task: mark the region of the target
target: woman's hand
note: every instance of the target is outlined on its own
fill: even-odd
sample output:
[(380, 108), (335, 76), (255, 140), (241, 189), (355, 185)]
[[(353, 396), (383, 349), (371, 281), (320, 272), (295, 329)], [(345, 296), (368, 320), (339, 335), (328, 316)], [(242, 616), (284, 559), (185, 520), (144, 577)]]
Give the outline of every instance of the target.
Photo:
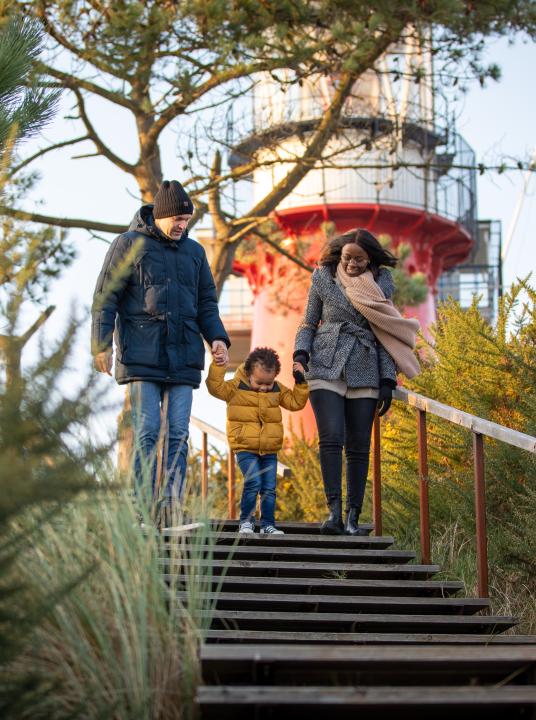
[(301, 362), (293, 362), (293, 376), (296, 383), (301, 384), (305, 383), (305, 375), (304, 377), (305, 369)]
[(389, 409), (391, 405), (392, 399), (392, 393), (393, 391), (391, 387), (387, 385), (380, 385), (379, 396), (377, 406), (377, 411), (378, 417), (383, 416)]

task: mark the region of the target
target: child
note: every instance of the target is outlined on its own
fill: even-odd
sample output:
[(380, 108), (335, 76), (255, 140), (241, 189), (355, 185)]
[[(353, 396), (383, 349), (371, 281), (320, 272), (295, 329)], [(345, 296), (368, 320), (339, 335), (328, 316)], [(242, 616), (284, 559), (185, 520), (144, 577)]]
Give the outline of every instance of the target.
[(227, 435), (230, 447), (236, 454), (237, 461), (244, 478), (239, 529), (240, 534), (254, 534), (254, 516), (258, 493), (261, 497), (261, 534), (283, 534), (275, 525), (277, 451), (281, 449), (283, 441), (283, 429), (281, 407), (291, 411), (301, 410), (306, 404), (309, 391), (303, 374), (305, 369), (301, 363), (293, 363), (293, 374), (296, 382), (293, 391), (274, 381), (281, 368), (278, 355), (274, 350), (265, 347), (254, 349), (236, 371), (233, 380), (224, 381), (225, 366), (219, 366), (212, 362), (206, 382), (209, 393), (227, 402)]

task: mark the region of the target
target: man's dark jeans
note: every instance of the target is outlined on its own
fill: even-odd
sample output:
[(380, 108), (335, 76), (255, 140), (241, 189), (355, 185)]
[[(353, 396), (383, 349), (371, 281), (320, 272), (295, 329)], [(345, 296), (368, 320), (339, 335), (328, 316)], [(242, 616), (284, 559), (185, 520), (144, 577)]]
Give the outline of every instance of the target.
[(275, 525), (277, 454), (273, 453), (261, 455), (247, 451), (238, 451), (236, 456), (239, 467), (244, 478), (244, 483), (241, 502), (240, 522), (251, 519), (255, 512), (258, 493), (261, 498), (261, 527)]
[(368, 472), (371, 434), (377, 400), (369, 398), (348, 399), (334, 392), (324, 389), (311, 391), (310, 398), (316, 420), (319, 435), (320, 461), (325, 491), (328, 503), (342, 495), (342, 450), (344, 445), (346, 458), (347, 496), (347, 507), (354, 507), (361, 511)]
[[(167, 385), (163, 383), (144, 381), (136, 381), (129, 384), (135, 442), (135, 463), (134, 467), (136, 487), (136, 492), (147, 500), (155, 499), (156, 461), (155, 453), (160, 430), (161, 414), (161, 404), (165, 389), (169, 391), (168, 420), (168, 435), (167, 439), (168, 453), (163, 476), (163, 485), (160, 491), (165, 500), (180, 499), (184, 490), (187, 460), (189, 427), (192, 402), (192, 385)], [(149, 493), (149, 482), (152, 486)]]

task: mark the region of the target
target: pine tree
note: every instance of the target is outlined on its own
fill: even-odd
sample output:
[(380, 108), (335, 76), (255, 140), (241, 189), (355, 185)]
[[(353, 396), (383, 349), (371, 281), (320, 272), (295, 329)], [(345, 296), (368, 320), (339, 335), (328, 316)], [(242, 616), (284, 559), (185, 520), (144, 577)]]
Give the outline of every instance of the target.
[[(34, 628), (50, 607), (66, 592), (76, 578), (50, 592), (38, 592), (21, 583), (18, 565), (23, 551), (36, 540), (42, 527), (67, 502), (83, 489), (96, 487), (92, 471), (102, 459), (102, 448), (93, 447), (83, 434), (94, 403), (92, 383), (80, 383), (81, 387), (66, 398), (64, 380), (78, 323), (74, 317), (62, 337), (48, 347), (43, 346), (36, 361), (30, 365), (23, 357), (29, 343), (55, 309), (45, 303), (49, 285), (73, 259), (73, 252), (63, 236), (53, 229), (36, 229), (4, 215), (0, 220), (0, 644), (0, 664), (3, 668), (0, 690), (0, 716), (17, 719), (30, 711), (51, 688), (45, 677), (21, 676), (12, 669), (12, 663), (28, 642)], [(0, 28), (0, 150), (2, 173), (0, 193), (5, 204), (17, 201), (32, 179), (14, 185), (6, 182), (16, 148), (28, 136), (38, 132), (54, 111), (57, 94), (34, 89), (33, 71), (42, 41), (42, 31), (37, 23), (15, 17)]]
[[(448, 405), (530, 435), (536, 435), (536, 292), (525, 280), (514, 285), (500, 301), (498, 322), (492, 327), (479, 312), (477, 297), (467, 310), (451, 299), (440, 307), (430, 344), (423, 347), (423, 373), (405, 384), (410, 389)], [(534, 590), (536, 519), (536, 455), (501, 442), (485, 438), (485, 464), (490, 566), (495, 576), (509, 572)], [(473, 460), (472, 432), (428, 414), (428, 452), (432, 527), (444, 527), (456, 523), (471, 547), (474, 540)], [(418, 486), (416, 425), (415, 410), (395, 401), (387, 421), (383, 425), (382, 449), (385, 484), (385, 505), (391, 530), (398, 533), (418, 523)]]

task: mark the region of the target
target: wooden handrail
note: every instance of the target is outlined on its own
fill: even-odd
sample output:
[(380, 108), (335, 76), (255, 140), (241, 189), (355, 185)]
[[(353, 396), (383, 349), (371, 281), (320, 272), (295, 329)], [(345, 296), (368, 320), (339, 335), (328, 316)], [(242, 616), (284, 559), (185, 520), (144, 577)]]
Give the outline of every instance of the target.
[[(426, 419), (427, 412), (473, 432), (474, 482), (478, 585), (479, 597), (489, 597), (488, 576), (486, 514), (484, 455), (484, 437), (489, 437), (532, 453), (536, 453), (536, 437), (517, 431), (460, 410), (404, 388), (397, 388), (393, 394), (393, 398), (417, 409), (418, 462), (419, 470), (420, 521), (421, 559), (424, 564), (430, 564), (430, 528), (428, 486), (428, 457)], [(375, 529), (376, 534), (381, 534), (381, 502), (380, 443), (375, 440), (379, 433), (379, 418), (375, 418), (374, 441), (373, 499), (380, 498), (374, 505), (374, 516), (378, 523)]]
[[(228, 469), (228, 511), (229, 519), (236, 519), (237, 510), (236, 507), (236, 491), (235, 460), (234, 453), (229, 447), (226, 433), (198, 418), (192, 416), (190, 419), (190, 424), (202, 432), (201, 463), (201, 489), (202, 499), (205, 500), (208, 493), (208, 436), (216, 440), (223, 443), (227, 446), (228, 450), (227, 471)], [(277, 476), (286, 478), (291, 477), (292, 472), (289, 467), (278, 461), (277, 464)]]
[(536, 453), (536, 437), (517, 431), (460, 410), (404, 388), (398, 388), (393, 392), (393, 397), (411, 406), (437, 416), (485, 436), (504, 442), (532, 453)]

